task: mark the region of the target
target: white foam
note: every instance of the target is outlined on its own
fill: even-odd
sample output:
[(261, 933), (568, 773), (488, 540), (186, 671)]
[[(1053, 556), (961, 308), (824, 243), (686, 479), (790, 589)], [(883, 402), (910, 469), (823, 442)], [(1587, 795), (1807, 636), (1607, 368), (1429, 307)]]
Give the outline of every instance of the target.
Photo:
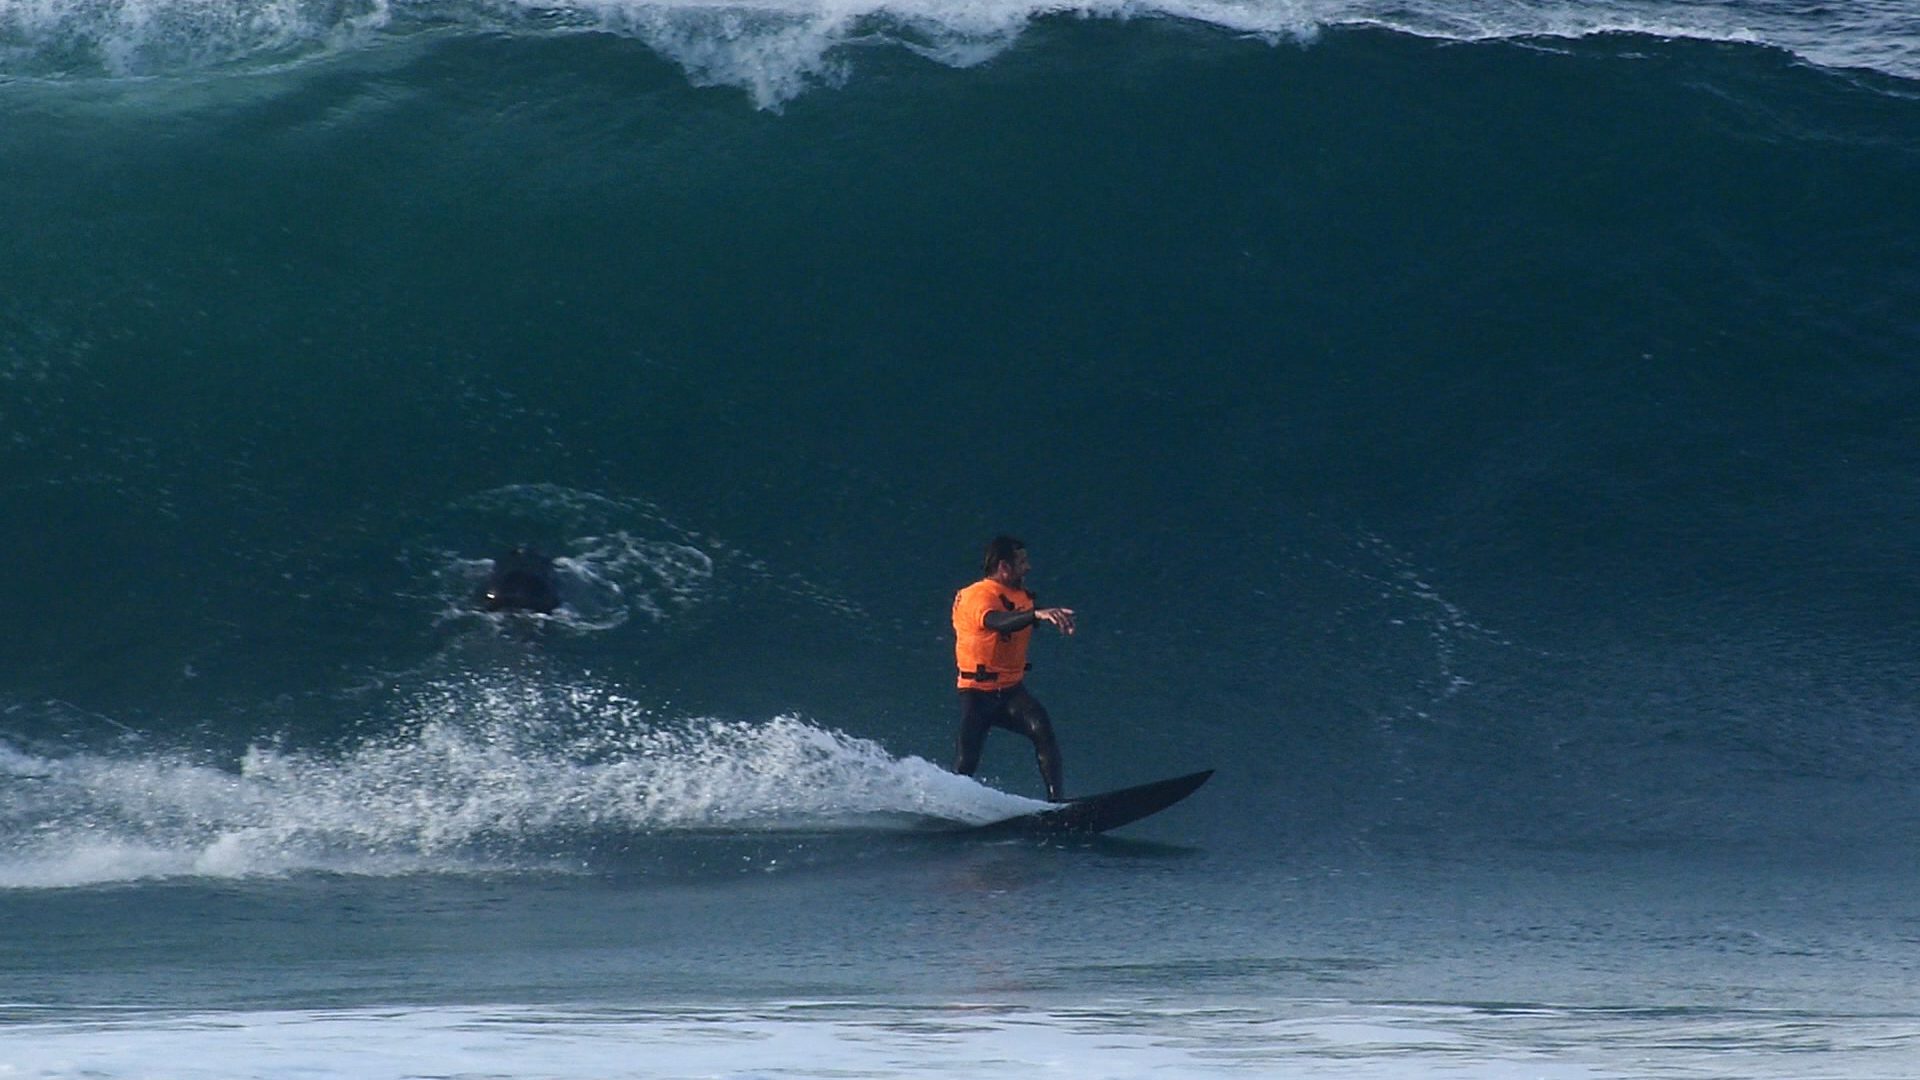
[(386, 874), (548, 864), (555, 848), (578, 836), (692, 830), (795, 830), (895, 828), (926, 817), (978, 823), (1033, 809), (1039, 803), (991, 789), (915, 757), (894, 758), (878, 745), (787, 715), (760, 722), (709, 720), (662, 723), (636, 701), (598, 689), (502, 679), (441, 683), (417, 695), (409, 729), (331, 756), (259, 745), (230, 767), (175, 754), (36, 756), (0, 746), (0, 769), (19, 778), (0, 790), (0, 888), (44, 888), (176, 876), (248, 877), (309, 870)]

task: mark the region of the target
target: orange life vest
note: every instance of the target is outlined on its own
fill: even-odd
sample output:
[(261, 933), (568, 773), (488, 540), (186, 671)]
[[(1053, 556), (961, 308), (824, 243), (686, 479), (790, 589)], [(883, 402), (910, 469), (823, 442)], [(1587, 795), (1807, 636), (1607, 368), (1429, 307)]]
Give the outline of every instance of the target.
[(1028, 667), (1026, 654), (1033, 627), (1009, 633), (999, 633), (985, 628), (984, 619), (991, 611), (1024, 612), (1034, 608), (1033, 595), (1023, 590), (984, 578), (957, 592), (952, 607), (958, 686), (963, 689), (1003, 689), (1018, 685)]

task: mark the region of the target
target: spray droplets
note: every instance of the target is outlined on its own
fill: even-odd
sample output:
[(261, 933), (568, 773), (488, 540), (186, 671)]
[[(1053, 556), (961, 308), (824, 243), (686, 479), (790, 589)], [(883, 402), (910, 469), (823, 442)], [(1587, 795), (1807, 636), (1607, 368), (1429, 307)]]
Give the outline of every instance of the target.
[(165, 753), (44, 758), (1, 747), (0, 764), (13, 779), (0, 794), (0, 888), (55, 887), (169, 876), (245, 877), (311, 871), (382, 875), (550, 867), (557, 851), (589, 860), (599, 839), (640, 834), (907, 827), (921, 818), (982, 822), (1032, 807), (1028, 800), (989, 789), (916, 758), (894, 758), (878, 745), (789, 715), (762, 721), (657, 718), (639, 702), (600, 687), (498, 679), (442, 682), (415, 695), (408, 727), (333, 754), (255, 745), (232, 767)]

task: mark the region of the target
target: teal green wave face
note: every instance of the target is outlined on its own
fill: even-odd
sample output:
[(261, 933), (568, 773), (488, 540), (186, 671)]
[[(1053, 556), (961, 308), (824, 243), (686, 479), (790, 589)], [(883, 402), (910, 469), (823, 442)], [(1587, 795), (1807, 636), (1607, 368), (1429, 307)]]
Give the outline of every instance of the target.
[[(1030, 679), (1051, 712), (1075, 792), (1218, 767), (1194, 827), (1244, 837), (1283, 819), (1310, 835), (1869, 838), (1886, 830), (1875, 799), (1909, 806), (1915, 747), (1889, 721), (1907, 707), (1915, 276), (1920, 120), (1898, 75), (1818, 69), (1773, 48), (1623, 35), (1469, 45), (1353, 28), (1279, 45), (1194, 21), (1038, 19), (990, 61), (957, 68), (880, 41), (835, 53), (846, 73), (768, 106), (623, 33), (419, 33), (284, 65), (240, 63), (150, 77), (15, 75), (0, 83), (0, 429), (10, 641), (0, 680), (0, 737), (37, 762), (154, 751), (227, 770), (262, 746), (334, 763), (417, 728), (422, 687), (515, 677), (534, 687), (607, 686), (669, 719), (764, 723), (781, 716), (944, 766), (955, 736), (946, 605), (995, 533), (1029, 540), (1079, 633), (1037, 636)], [(556, 606), (507, 616), (478, 604), (492, 559), (520, 544), (551, 557)], [(1028, 748), (995, 736), (980, 775), (995, 790), (1034, 795)]]

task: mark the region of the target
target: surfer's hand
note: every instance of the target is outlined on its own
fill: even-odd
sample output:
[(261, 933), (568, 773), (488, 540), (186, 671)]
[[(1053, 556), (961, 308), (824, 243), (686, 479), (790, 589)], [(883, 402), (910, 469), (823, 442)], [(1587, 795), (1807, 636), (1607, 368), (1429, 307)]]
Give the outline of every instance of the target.
[(1076, 629), (1073, 610), (1064, 608), (1047, 608), (1034, 610), (1036, 619), (1050, 623), (1065, 635), (1070, 636), (1074, 634)]

